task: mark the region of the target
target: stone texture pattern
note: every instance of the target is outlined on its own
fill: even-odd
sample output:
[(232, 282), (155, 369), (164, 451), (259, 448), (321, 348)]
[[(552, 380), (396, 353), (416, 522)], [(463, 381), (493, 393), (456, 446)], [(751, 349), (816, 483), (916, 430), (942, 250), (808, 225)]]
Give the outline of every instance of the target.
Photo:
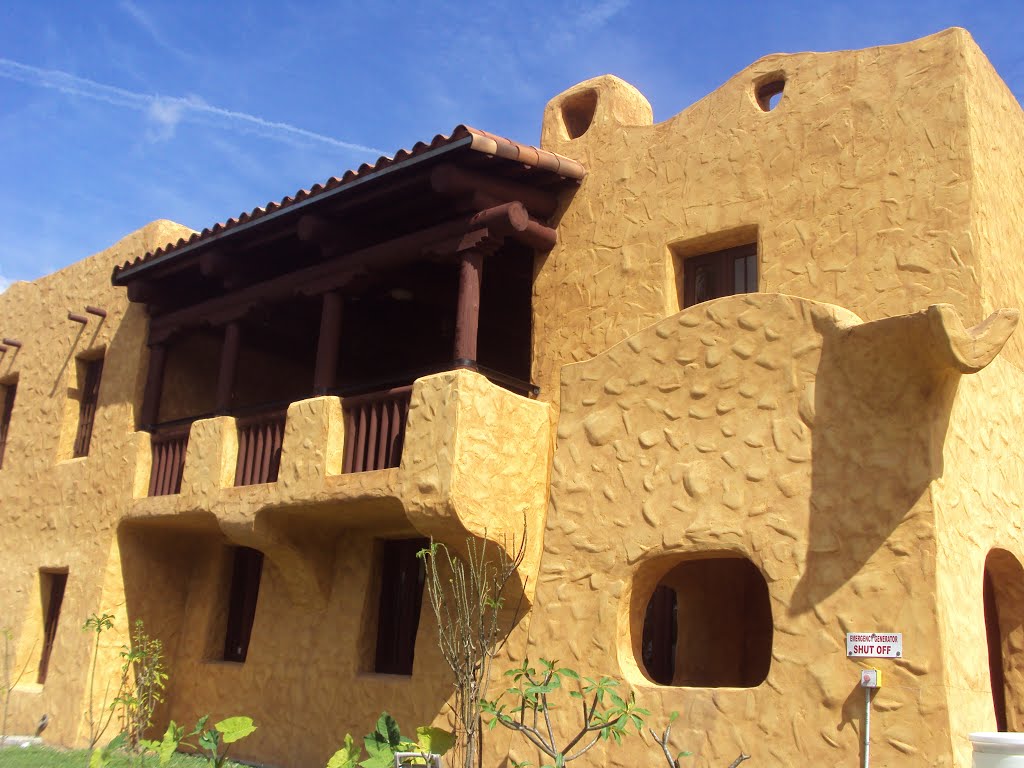
[[(766, 56), (675, 117), (654, 125), (644, 97), (615, 77), (599, 77), (554, 98), (545, 112), (541, 146), (581, 161), (589, 172), (559, 221), (559, 246), (542, 262), (535, 285), (534, 335), (535, 381), (555, 398), (560, 365), (589, 358), (678, 309), (679, 255), (758, 241), (761, 291), (804, 296), (842, 306), (869, 320), (915, 311), (935, 303), (950, 303), (973, 322), (999, 306), (1016, 306), (1022, 279), (1007, 256), (1022, 245), (1019, 197), (1022, 170), (1013, 157), (1023, 138), (1019, 106), (965, 30), (952, 29), (911, 43), (853, 51)], [(563, 106), (587, 88), (597, 94), (594, 122), (582, 136), (569, 140), (563, 121)], [(762, 112), (753, 95), (757, 82), (785, 77), (785, 91), (776, 109)], [(1020, 365), (1022, 344), (1018, 339), (1007, 352)]]
[[(763, 764), (834, 765), (856, 762), (863, 705), (857, 662), (845, 657), (845, 631), (904, 631), (906, 659), (874, 662), (885, 670), (886, 682), (875, 703), (873, 762), (878, 765), (955, 766), (951, 746), (951, 712), (961, 697), (945, 666), (952, 651), (944, 646), (936, 576), (938, 531), (930, 484), (943, 473), (941, 441), (960, 376), (934, 310), (866, 323), (840, 308), (780, 295), (751, 295), (700, 304), (654, 325), (589, 361), (564, 368), (544, 557), (529, 638), (529, 656), (555, 658), (570, 666), (626, 678), (643, 706), (663, 716), (674, 709), (684, 714), (674, 731), (678, 746), (696, 752), (695, 766), (725, 765), (742, 750)], [(651, 684), (638, 664), (644, 610), (657, 582), (682, 560), (713, 555), (749, 558), (767, 580), (774, 622), (772, 663), (766, 682), (751, 689), (670, 687)], [(634, 747), (593, 757), (590, 764), (639, 765)], [(984, 653), (969, 657), (979, 692)], [(984, 649), (984, 623), (972, 608), (973, 631)], [(974, 720), (976, 728), (991, 724), (991, 698), (987, 716)], [(975, 572), (973, 603), (980, 607), (980, 583)], [(566, 631), (586, 621), (587, 632)]]

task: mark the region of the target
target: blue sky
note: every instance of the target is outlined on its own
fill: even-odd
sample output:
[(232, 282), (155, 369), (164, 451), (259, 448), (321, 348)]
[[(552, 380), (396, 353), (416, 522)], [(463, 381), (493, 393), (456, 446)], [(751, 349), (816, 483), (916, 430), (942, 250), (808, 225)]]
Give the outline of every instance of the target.
[(10, 0), (0, 8), (0, 242), (0, 290), (11, 280), (33, 279), (97, 251), (155, 218), (168, 218), (199, 229), (450, 129), (461, 121), (526, 143), (537, 143), (543, 106), (553, 95), (586, 78), (611, 72), (636, 85), (653, 104), (656, 121), (672, 116), (763, 55), (780, 51), (833, 50), (903, 42), (955, 25), (968, 28), (1020, 101), (1024, 98), (1024, 2), (993, 0), (914, 2), (770, 2), (658, 0), (539, 0), (412, 3), (389, 0), (273, 2), (101, 0), (93, 3)]

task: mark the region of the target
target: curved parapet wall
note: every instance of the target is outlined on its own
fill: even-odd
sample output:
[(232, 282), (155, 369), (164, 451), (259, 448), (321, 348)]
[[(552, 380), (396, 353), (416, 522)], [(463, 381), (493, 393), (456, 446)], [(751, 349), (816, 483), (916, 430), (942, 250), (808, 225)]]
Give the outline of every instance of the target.
[[(867, 323), (840, 308), (782, 295), (750, 294), (700, 304), (654, 325), (591, 360), (564, 368), (545, 550), (531, 628), (529, 656), (552, 658), (588, 673), (624, 676), (656, 719), (676, 709), (685, 716), (673, 730), (679, 747), (693, 750), (709, 765), (725, 764), (741, 751), (785, 765), (836, 764), (858, 750), (859, 664), (846, 658), (845, 631), (904, 631), (907, 657), (885, 663), (886, 685), (878, 698), (880, 742), (872, 750), (882, 763), (922, 766), (951, 765), (946, 695), (951, 684), (944, 676), (935, 577), (936, 546), (930, 484), (943, 473), (942, 442), (963, 364), (950, 350), (973, 338), (989, 362), (1006, 340), (1008, 311), (969, 331), (949, 307)], [(676, 589), (679, 617), (709, 616), (674, 629), (676, 647), (714, 657), (661, 686), (644, 664), (644, 616), (658, 582)], [(748, 560), (760, 575), (749, 590), (735, 590), (734, 574), (749, 581), (749, 566), (730, 567), (735, 560)], [(770, 610), (733, 602), (761, 589), (766, 586)], [(564, 628), (586, 616), (586, 633), (567, 633)], [(740, 669), (748, 657), (766, 665), (761, 671)], [(609, 751), (608, 765), (636, 765), (635, 754), (623, 763)], [(728, 606), (730, 626), (724, 631), (717, 609)], [(680, 568), (691, 561), (708, 561), (706, 568)], [(706, 582), (687, 585), (689, 571)], [(744, 659), (721, 658), (731, 648)]]

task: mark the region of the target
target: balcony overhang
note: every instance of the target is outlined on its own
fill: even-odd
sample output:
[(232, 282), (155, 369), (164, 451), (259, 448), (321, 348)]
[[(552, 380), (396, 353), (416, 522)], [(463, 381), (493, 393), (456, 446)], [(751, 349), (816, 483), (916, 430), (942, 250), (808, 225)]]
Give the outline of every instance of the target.
[(550, 223), (584, 175), (584, 168), (575, 161), (459, 125), (450, 137), (438, 136), (434, 140), (326, 182), (207, 229), (113, 269), (112, 284), (127, 287), (129, 300), (145, 304), (153, 317), (185, 310), (257, 286), (264, 292), (275, 279), (300, 273), (308, 279), (304, 288), (319, 287), (327, 275), (334, 289), (385, 271), (403, 261), (444, 258), (469, 247), (492, 247), (510, 237), (536, 250), (549, 250), (557, 238)]

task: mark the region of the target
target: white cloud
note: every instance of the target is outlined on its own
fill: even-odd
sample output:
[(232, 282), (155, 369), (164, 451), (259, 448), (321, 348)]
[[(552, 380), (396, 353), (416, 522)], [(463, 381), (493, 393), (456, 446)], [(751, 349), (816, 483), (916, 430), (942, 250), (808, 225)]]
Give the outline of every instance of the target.
[(4, 276), (0, 273), (0, 294), (6, 291), (9, 286), (15, 281)]
[(275, 140), (293, 144), (299, 142), (322, 144), (359, 154), (383, 154), (381, 150), (317, 133), (283, 122), (273, 121), (248, 113), (226, 109), (210, 104), (195, 96), (182, 97), (140, 93), (79, 77), (63, 71), (44, 69), (0, 57), (0, 77), (144, 113), (154, 124), (157, 138), (168, 138), (180, 122), (186, 121), (211, 124), (217, 127), (245, 130)]
[(630, 0), (603, 0), (600, 2), (587, 5), (580, 13), (577, 19), (580, 26), (586, 29), (595, 29), (604, 25), (613, 17), (629, 5)]
[(121, 0), (119, 7), (134, 20), (136, 24), (146, 31), (155, 43), (163, 49), (186, 61), (195, 61), (195, 56), (169, 42), (158, 25), (147, 12), (129, 0)]

